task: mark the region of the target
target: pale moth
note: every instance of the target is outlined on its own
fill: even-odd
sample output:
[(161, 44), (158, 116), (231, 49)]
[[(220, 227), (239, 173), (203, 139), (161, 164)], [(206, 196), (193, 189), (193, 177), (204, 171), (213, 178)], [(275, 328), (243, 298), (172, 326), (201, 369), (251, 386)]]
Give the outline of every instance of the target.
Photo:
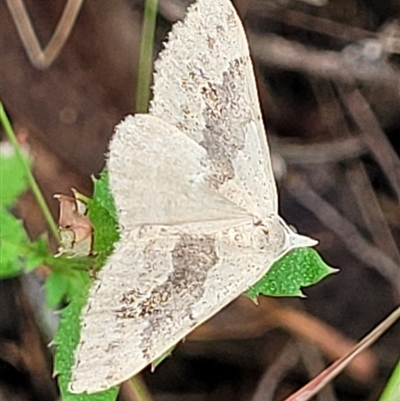
[(88, 302), (82, 313), (80, 342), (76, 350), (70, 389), (73, 393), (102, 391), (129, 379), (262, 278), (274, 262), (293, 248), (315, 245), (315, 241), (294, 233), (278, 215), (277, 204), (278, 200), (247, 41), (240, 19), (229, 0), (198, 0), (188, 11), (185, 20), (174, 25), (168, 41), (155, 64), (154, 95), (149, 114), (129, 116), (118, 125), (110, 144), (107, 164), (111, 189), (118, 212), (121, 238), (90, 291)]

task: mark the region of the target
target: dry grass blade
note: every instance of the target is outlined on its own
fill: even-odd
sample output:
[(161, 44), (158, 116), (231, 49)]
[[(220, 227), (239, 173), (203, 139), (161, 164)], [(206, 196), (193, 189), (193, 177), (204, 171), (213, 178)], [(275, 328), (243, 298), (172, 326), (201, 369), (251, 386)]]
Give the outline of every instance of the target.
[(355, 61), (354, 59), (345, 53), (332, 51), (322, 51), (299, 43), (294, 41), (288, 40), (273, 34), (268, 34), (258, 35), (249, 33), (250, 47), (253, 53), (258, 60), (267, 65), (287, 70), (291, 70), (303, 72), (314, 76), (344, 83), (353, 83), (355, 79), (366, 84), (374, 84), (378, 83), (388, 88), (398, 85), (399, 79), (399, 71), (383, 59), (377, 64), (372, 63), (366, 58), (361, 57)]
[(334, 207), (313, 190), (302, 177), (298, 174), (293, 173), (291, 178), (287, 180), (287, 189), (300, 203), (318, 217), (320, 221), (337, 235), (341, 239), (348, 249), (368, 266), (376, 269), (383, 276), (387, 278), (395, 290), (396, 300), (400, 300), (400, 270), (397, 263), (377, 247), (372, 244), (365, 239), (355, 225), (348, 220)]
[[(379, 204), (378, 200), (362, 161), (353, 159), (348, 161), (344, 174), (350, 188), (361, 212), (363, 220), (363, 224), (368, 230), (373, 240), (374, 244), (388, 255), (396, 262), (400, 263), (400, 256), (395, 239), (392, 234), (389, 226)], [(313, 89), (319, 104), (319, 114), (329, 135), (334, 138), (339, 135), (344, 137), (343, 141), (355, 139), (343, 114), (343, 110), (332, 84), (323, 81), (314, 82), (316, 81), (311, 79)], [(366, 149), (369, 149), (365, 139), (357, 137), (362, 141)], [(384, 144), (382, 152), (390, 148), (390, 145)]]
[(276, 359), (262, 377), (252, 398), (252, 401), (271, 401), (278, 385), (283, 377), (289, 369), (293, 368), (297, 363), (299, 359), (299, 353), (295, 344), (291, 342), (284, 348)]
[(400, 306), (393, 312), (355, 347), (347, 354), (331, 365), (305, 386), (301, 389), (286, 399), (285, 401), (306, 401), (310, 399), (320, 391), (323, 387), (337, 376), (345, 367), (352, 360), (360, 353), (371, 345), (393, 324), (400, 318)]
[(282, 156), (285, 161), (289, 164), (319, 164), (339, 162), (359, 157), (366, 153), (368, 147), (358, 138), (350, 138), (333, 140), (328, 143), (302, 144), (297, 144), (281, 138), (273, 138), (271, 141), (273, 145), (273, 149), (276, 149), (278, 154)]
[[(205, 341), (235, 339), (246, 339), (259, 337), (276, 327), (282, 328), (298, 339), (316, 346), (329, 360), (333, 361), (353, 348), (355, 343), (347, 338), (333, 327), (312, 316), (306, 312), (291, 308), (271, 298), (265, 297), (260, 297), (258, 307), (249, 306), (250, 301), (245, 297), (241, 297), (234, 303), (234, 308), (230, 308), (230, 317), (222, 322), (217, 319), (213, 319), (206, 324), (199, 327), (188, 337), (186, 341)], [(347, 373), (360, 382), (369, 380), (374, 376), (377, 363), (376, 357), (371, 351), (367, 350), (360, 355), (347, 366)]]
[[(353, 118), (360, 130), (362, 137), (389, 180), (391, 185), (397, 196), (398, 203), (400, 200), (400, 160), (393, 148), (389, 142), (378, 121), (371, 109), (370, 105), (358, 90), (354, 90), (351, 94), (347, 94), (341, 89), (342, 98)], [(394, 82), (400, 92), (400, 73), (397, 77), (397, 82)]]
[[(275, 301), (278, 307), (269, 310), (270, 318), (274, 320), (276, 325), (287, 330), (294, 335), (301, 339), (318, 347), (321, 352), (331, 360), (335, 360), (341, 355), (348, 353), (353, 348), (355, 343), (349, 340), (332, 327), (327, 324), (304, 312), (287, 307), (282, 306)], [(370, 380), (374, 375), (377, 362), (374, 355), (371, 351), (367, 350), (356, 358), (347, 366), (348, 372), (351, 376), (360, 382)], [(264, 306), (266, 302), (260, 300), (260, 306), (265, 310)]]
[(273, 4), (272, 2), (259, 1), (252, 1), (248, 10), (249, 15), (264, 16), (268, 18), (282, 22), (290, 26), (297, 27), (305, 30), (310, 31), (340, 39), (347, 42), (351, 42), (367, 38), (372, 38), (376, 37), (376, 33), (363, 29), (334, 21), (330, 19), (314, 16), (300, 11), (288, 9), (282, 10), (282, 7)]
[(358, 161), (354, 161), (346, 171), (346, 176), (349, 186), (353, 192), (367, 228), (373, 239), (374, 244), (391, 257), (395, 262), (400, 263), (400, 255), (394, 238), (391, 232), (388, 224), (380, 206), (379, 202), (370, 182), (364, 167), (362, 163)]
[(60, 53), (69, 36), (74, 25), (84, 0), (68, 0), (64, 10), (53, 35), (43, 51), (34, 29), (23, 0), (7, 0), (7, 5), (15, 24), (21, 40), (29, 59), (34, 67), (41, 70), (48, 68), (54, 61)]
[[(325, 367), (325, 363), (320, 352), (319, 352), (318, 348), (311, 344), (303, 342), (299, 342), (299, 347), (301, 359), (309, 375), (309, 377), (313, 377), (319, 373)], [(317, 401), (338, 401), (335, 392), (334, 388), (333, 383), (328, 383), (319, 393), (317, 396)]]
[[(372, 186), (363, 163), (359, 160), (349, 160), (344, 173), (345, 177), (357, 203), (362, 215), (364, 225), (368, 230), (375, 244), (396, 262), (400, 263), (400, 256), (396, 242), (380, 206), (375, 192)], [(322, 82), (318, 85), (314, 84), (313, 88), (320, 105), (320, 110), (321, 120), (327, 121), (326, 126), (330, 136), (343, 135), (345, 139), (350, 140), (354, 138), (343, 114), (342, 108), (334, 91), (333, 86), (329, 83)], [(365, 146), (367, 146), (363, 140)]]

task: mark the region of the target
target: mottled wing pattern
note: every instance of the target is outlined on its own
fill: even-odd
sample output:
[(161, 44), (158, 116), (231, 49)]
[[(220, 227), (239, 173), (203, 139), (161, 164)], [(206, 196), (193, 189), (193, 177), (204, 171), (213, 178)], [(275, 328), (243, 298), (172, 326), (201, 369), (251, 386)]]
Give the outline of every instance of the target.
[(226, 220), (247, 221), (252, 218), (247, 211), (221, 196), (208, 185), (212, 171), (207, 151), (172, 125), (154, 116), (148, 115), (129, 116), (116, 127), (116, 132), (110, 144), (108, 163), (110, 189), (114, 198), (122, 231), (128, 231), (145, 224), (176, 225), (189, 222), (202, 224), (206, 221), (213, 221), (218, 230), (221, 223)]
[(137, 373), (192, 331), (197, 326), (212, 316), (256, 282), (267, 272), (271, 264), (291, 248), (290, 231), (277, 215), (258, 225), (252, 216), (208, 186), (207, 182), (210, 172), (210, 164), (204, 149), (172, 125), (150, 115), (137, 115), (128, 118), (118, 126), (111, 144), (108, 163), (110, 187), (114, 195), (121, 229), (121, 238), (90, 291), (88, 303), (82, 313), (81, 338), (75, 353), (75, 365), (72, 372), (71, 392), (97, 392), (118, 384)]
[(76, 352), (76, 364), (73, 371), (71, 390), (75, 392), (97, 392), (123, 382), (137, 373), (188, 334), (197, 326), (209, 318), (242, 293), (252, 284), (263, 276), (273, 262), (285, 249), (285, 229), (278, 224), (272, 226), (268, 238), (261, 227), (255, 227), (249, 222), (210, 234), (206, 222), (203, 227), (189, 223), (180, 227), (150, 226), (138, 227), (130, 232), (124, 232), (113, 254), (101, 272), (96, 285), (91, 291), (89, 301), (82, 321), (81, 341)]
[(253, 70), (245, 34), (241, 23), (230, 1), (226, 0), (199, 0), (189, 8), (184, 21), (174, 25), (164, 48), (155, 64), (156, 73), (154, 77), (153, 98), (150, 109), (150, 113), (170, 122), (202, 146), (207, 152), (213, 167), (213, 187), (230, 200), (261, 219), (277, 212), (277, 194), (273, 177), (268, 147), (261, 114)]
[(169, 41), (158, 62), (154, 86), (154, 97), (150, 114), (129, 117), (118, 126), (111, 142), (108, 160), (110, 187), (114, 197), (119, 218), (121, 238), (90, 291), (88, 303), (82, 314), (81, 337), (76, 352), (70, 388), (73, 392), (95, 392), (106, 389), (131, 377), (238, 296), (267, 272), (273, 262), (293, 247), (312, 245), (310, 241), (291, 232), (277, 214), (277, 197), (246, 39), (241, 24), (229, 0), (199, 0), (190, 9), (184, 22), (175, 25)]

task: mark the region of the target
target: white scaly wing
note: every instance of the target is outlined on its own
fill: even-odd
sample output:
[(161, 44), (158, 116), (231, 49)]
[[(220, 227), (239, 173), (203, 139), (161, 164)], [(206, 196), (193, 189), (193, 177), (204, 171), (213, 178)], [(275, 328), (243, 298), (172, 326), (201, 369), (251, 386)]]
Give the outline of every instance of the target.
[(269, 152), (261, 114), (253, 70), (246, 38), (241, 22), (230, 0), (199, 0), (189, 8), (184, 22), (179, 22), (174, 25), (164, 48), (155, 64), (154, 95), (149, 112), (173, 124), (206, 149), (213, 166), (214, 174), (214, 185), (224, 196), (262, 220), (266, 217), (277, 213), (277, 193), (272, 172)]
[(129, 116), (115, 128), (117, 129), (111, 143), (108, 164), (110, 186), (115, 202), (123, 231), (129, 231), (138, 226), (153, 224), (164, 225), (177, 225), (189, 222), (203, 224), (207, 221), (213, 221), (217, 229), (221, 228), (219, 221), (229, 220), (242, 221), (252, 219), (248, 212), (230, 201), (222, 197), (210, 186), (211, 164), (205, 149), (171, 125), (156, 117), (148, 115)]
[(175, 127), (153, 116), (138, 115), (126, 119), (117, 129), (111, 144), (108, 165), (110, 176), (110, 186), (115, 198), (121, 229), (121, 238), (90, 292), (88, 303), (83, 312), (80, 341), (75, 354), (75, 365), (72, 372), (71, 391), (92, 393), (106, 389), (130, 378), (238, 296), (263, 276), (275, 260), (289, 249), (288, 231), (277, 215), (271, 220), (269, 226), (256, 225), (252, 216), (207, 186), (210, 169), (206, 151)]
[[(184, 23), (175, 28), (168, 46), (176, 46), (174, 51), (164, 50), (158, 69), (166, 68), (165, 75), (160, 70), (155, 80), (155, 98), (150, 115), (131, 117), (117, 127), (117, 131), (111, 143), (108, 164), (111, 190), (115, 199), (121, 230), (121, 238), (90, 292), (88, 303), (83, 312), (80, 343), (77, 347), (70, 388), (74, 392), (97, 392), (122, 382), (135, 374), (235, 298), (265, 274), (275, 260), (294, 247), (312, 245), (310, 241), (291, 232), (276, 213), (277, 199), (246, 41), (240, 22), (228, 0), (199, 0), (190, 10)], [(179, 56), (180, 49), (186, 56)]]

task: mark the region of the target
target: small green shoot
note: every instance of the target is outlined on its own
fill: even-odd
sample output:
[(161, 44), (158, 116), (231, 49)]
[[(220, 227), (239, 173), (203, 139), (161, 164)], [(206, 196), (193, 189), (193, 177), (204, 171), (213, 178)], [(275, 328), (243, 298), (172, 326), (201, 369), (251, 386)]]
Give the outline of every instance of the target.
[(400, 400), (400, 360), (399, 360), (389, 380), (386, 385), (384, 390), (379, 399), (379, 401), (389, 401)]
[(144, 113), (148, 111), (149, 100), (150, 96), (150, 88), (152, 69), (152, 61), (153, 45), (155, 32), (156, 18), (157, 14), (158, 0), (146, 0), (145, 4), (143, 25), (142, 29), (140, 50), (139, 63), (138, 80), (136, 92), (136, 112)]

